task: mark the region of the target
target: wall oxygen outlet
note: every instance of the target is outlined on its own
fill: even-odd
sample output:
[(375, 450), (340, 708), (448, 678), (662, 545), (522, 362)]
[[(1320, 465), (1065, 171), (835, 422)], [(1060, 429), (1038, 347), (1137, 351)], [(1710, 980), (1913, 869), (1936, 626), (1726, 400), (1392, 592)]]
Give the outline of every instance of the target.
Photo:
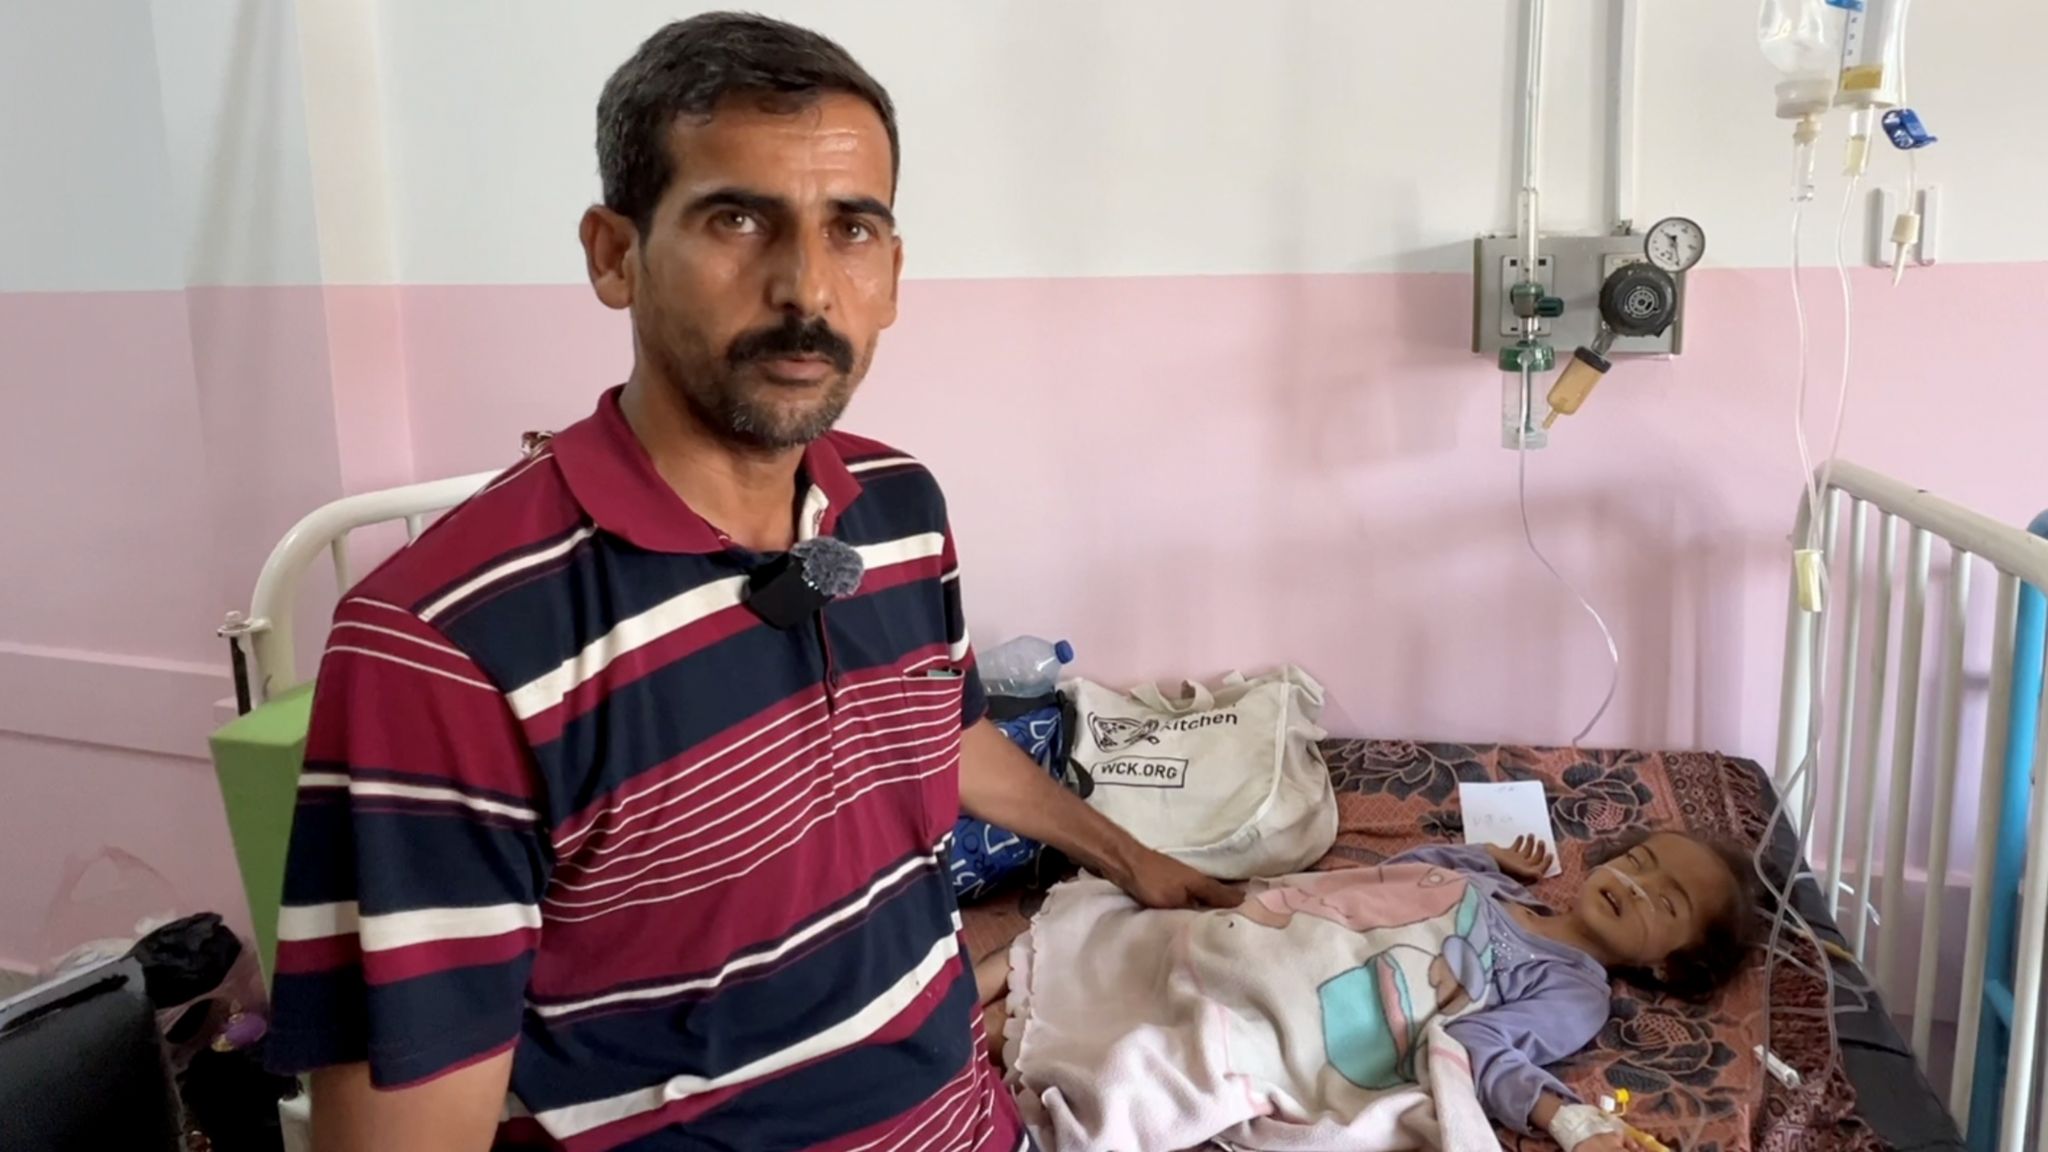
[[(1548, 294), (1563, 298), (1563, 315), (1538, 320), (1538, 336), (1561, 349), (1561, 355), (1576, 347), (1593, 345), (1599, 329), (1598, 297), (1603, 282), (1616, 267), (1645, 260), (1642, 233), (1589, 236), (1542, 236), (1539, 242), (1539, 280)], [(1521, 338), (1520, 324), (1513, 311), (1509, 291), (1522, 278), (1523, 242), (1512, 236), (1487, 236), (1475, 240), (1472, 351), (1492, 357)], [(1609, 356), (1677, 354), (1683, 351), (1686, 273), (1677, 273), (1678, 309), (1670, 327), (1656, 337), (1622, 337), (1614, 340)]]
[[(1866, 219), (1866, 258), (1869, 266), (1888, 269), (1893, 266), (1895, 252), (1892, 237), (1898, 214), (1909, 206), (1902, 191), (1877, 186), (1868, 192)], [(1920, 216), (1918, 238), (1908, 250), (1908, 263), (1917, 266), (1931, 266), (1937, 259), (1936, 239), (1938, 234), (1939, 185), (1921, 185), (1911, 206)]]

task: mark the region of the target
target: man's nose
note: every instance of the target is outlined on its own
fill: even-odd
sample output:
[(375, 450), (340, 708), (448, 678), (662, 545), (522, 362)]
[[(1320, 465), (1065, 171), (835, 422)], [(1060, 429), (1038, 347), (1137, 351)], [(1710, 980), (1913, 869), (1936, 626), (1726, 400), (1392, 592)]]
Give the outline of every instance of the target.
[(810, 229), (799, 229), (777, 247), (768, 286), (770, 306), (789, 313), (809, 317), (826, 315), (831, 311), (834, 293), (832, 260), (823, 238)]

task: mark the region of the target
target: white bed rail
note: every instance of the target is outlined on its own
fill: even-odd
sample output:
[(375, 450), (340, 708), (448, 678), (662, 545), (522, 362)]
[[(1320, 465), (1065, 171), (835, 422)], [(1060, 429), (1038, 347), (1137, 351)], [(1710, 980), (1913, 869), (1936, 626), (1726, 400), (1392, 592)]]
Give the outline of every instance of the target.
[(279, 540), (259, 573), (248, 614), (230, 613), (221, 632), (233, 644), (238, 706), (244, 712), (296, 685), (293, 614), (300, 577), (325, 551), (333, 563), (337, 593), (345, 593), (353, 582), (347, 543), (350, 532), (381, 523), (404, 522), (408, 540), (418, 537), (430, 516), (460, 504), (499, 474), (484, 472), (344, 497), (308, 513)]
[[(1924, 1071), (1938, 1007), (1943, 896), (1950, 865), (1950, 833), (1958, 778), (1973, 567), (1988, 564), (1997, 580), (1989, 690), (1978, 782), (1977, 840), (1961, 971), (1957, 1045), (1948, 1102), (1959, 1124), (1968, 1125), (1982, 1007), (1987, 941), (1995, 893), (1990, 882), (2007, 766), (2007, 717), (2012, 698), (2016, 606), (2021, 582), (2048, 588), (2048, 541), (1854, 464), (1839, 462), (1824, 473), (1822, 540), (1830, 584), (1818, 613), (1803, 609), (1795, 575), (1788, 608), (1776, 774), (1782, 790), (1806, 757), (1815, 731), (1833, 736), (1795, 794), (1785, 796), (1795, 829), (1814, 819), (1814, 842), (1828, 845), (1824, 873), (1826, 903), (1840, 915), (1846, 846), (1859, 850), (1847, 936), (1880, 989), (1895, 990), (1898, 964), (1914, 963), (1911, 1005), (1890, 1002), (1894, 1012), (1911, 1008), (1913, 1049)], [(2040, 787), (2048, 745), (2037, 731), (2014, 982), (2014, 1003), (1998, 1149), (2011, 1152), (2035, 1146), (2027, 1124), (2035, 1079), (2044, 937), (2048, 929), (2048, 787)], [(1931, 762), (1921, 759), (1919, 700), (1927, 679), (1922, 657), (1930, 574), (1937, 540), (1947, 549), (1947, 604), (1935, 678), (1935, 734)], [(1927, 821), (1926, 883), (1917, 941), (1905, 939), (1907, 851), (1917, 820)], [(1907, 536), (1896, 662), (1890, 660), (1900, 533)], [(1874, 935), (1866, 908), (1880, 845), (1882, 905)], [(1806, 540), (1814, 510), (1802, 495), (1793, 539)], [(1889, 775), (1886, 820), (1881, 829), (1876, 808), (1881, 776)], [(1812, 693), (1816, 663), (1832, 656), (1820, 699)], [(1879, 753), (1888, 696), (1892, 722), (1888, 761)], [(1874, 567), (1868, 557), (1873, 515), (1879, 553)], [(1814, 808), (1822, 782), (1832, 791), (1823, 812)], [(1865, 615), (1866, 589), (1874, 580), (1875, 610)], [(1920, 805), (1914, 791), (1932, 788), (1931, 804)], [(1846, 626), (1839, 645), (1830, 645), (1830, 628)], [(1839, 541), (1846, 515), (1848, 547)]]

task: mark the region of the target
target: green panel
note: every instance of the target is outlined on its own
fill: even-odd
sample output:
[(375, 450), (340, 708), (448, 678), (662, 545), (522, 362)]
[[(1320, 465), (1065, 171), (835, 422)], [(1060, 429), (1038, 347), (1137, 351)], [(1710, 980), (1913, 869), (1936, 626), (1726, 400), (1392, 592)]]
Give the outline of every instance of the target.
[(217, 730), (210, 739), (213, 759), (265, 974), (273, 971), (277, 922), (287, 848), (311, 709), (312, 684), (298, 686)]

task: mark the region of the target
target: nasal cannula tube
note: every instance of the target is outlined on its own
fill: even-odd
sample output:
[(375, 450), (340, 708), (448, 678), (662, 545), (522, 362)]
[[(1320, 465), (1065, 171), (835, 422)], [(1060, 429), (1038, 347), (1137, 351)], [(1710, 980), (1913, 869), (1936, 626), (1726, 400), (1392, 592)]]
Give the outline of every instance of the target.
[(1611, 863), (1601, 866), (1632, 890), (1633, 894), (1640, 900), (1648, 902), (1650, 898), (1647, 892), (1631, 877)]

